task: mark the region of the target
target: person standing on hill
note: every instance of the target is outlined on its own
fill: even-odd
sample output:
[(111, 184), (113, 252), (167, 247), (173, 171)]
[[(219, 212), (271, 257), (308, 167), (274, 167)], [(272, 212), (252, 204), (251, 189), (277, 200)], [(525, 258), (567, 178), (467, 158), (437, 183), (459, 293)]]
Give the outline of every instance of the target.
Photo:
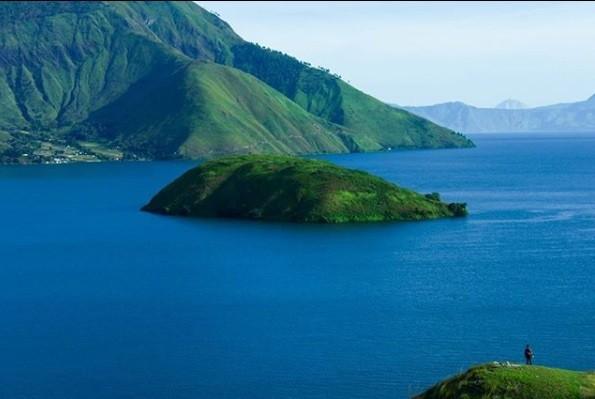
[(527, 344), (524, 351), (525, 361), (526, 359), (526, 365), (532, 365), (534, 354), (529, 344)]

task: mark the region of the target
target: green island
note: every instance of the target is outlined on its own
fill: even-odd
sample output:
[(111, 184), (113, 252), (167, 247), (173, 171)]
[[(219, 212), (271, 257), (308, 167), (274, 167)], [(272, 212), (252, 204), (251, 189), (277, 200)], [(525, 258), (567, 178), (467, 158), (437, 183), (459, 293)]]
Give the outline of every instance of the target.
[(415, 397), (415, 399), (545, 399), (578, 399), (595, 398), (595, 373), (589, 372), (579, 372), (561, 369), (494, 362), (489, 364), (473, 367), (466, 372), (439, 383), (424, 393)]
[(204, 217), (223, 217), (309, 223), (336, 223), (431, 219), (445, 217), (463, 216), (467, 214), (466, 204), (458, 203), (447, 204), (441, 201), (437, 193), (424, 195), (405, 189), (365, 172), (343, 168), (324, 161), (273, 155), (246, 155), (227, 157), (209, 161), (187, 172), (163, 189), (142, 209), (151, 212), (172, 215)]

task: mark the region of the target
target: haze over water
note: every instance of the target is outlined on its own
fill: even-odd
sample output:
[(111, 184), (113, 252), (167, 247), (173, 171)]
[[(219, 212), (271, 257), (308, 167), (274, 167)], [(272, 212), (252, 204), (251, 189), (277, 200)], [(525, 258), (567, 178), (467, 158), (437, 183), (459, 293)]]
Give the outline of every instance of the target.
[(420, 151), (321, 156), (343, 166), (363, 169), (420, 192), (440, 192), (445, 200), (468, 202), (470, 217), (427, 222), (334, 226), (274, 224), (225, 220), (192, 220), (141, 213), (137, 210), (162, 186), (197, 163), (162, 162), (19, 166), (0, 166), (0, 206), (4, 212), (0, 231), (1, 371), (0, 398), (133, 398), (262, 397), (331, 398), (407, 397), (472, 364), (496, 360), (521, 361), (524, 344), (531, 343), (536, 353), (535, 363), (573, 369), (593, 369), (595, 356), (595, 135), (555, 136), (482, 135), (474, 137), (476, 149)]

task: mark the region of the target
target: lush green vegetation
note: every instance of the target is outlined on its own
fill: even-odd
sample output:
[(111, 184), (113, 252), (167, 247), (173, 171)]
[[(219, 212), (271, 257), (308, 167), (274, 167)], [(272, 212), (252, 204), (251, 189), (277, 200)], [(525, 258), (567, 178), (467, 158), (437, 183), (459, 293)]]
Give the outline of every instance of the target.
[(458, 213), (453, 212), (450, 205), (396, 186), (382, 179), (361, 171), (345, 169), (323, 161), (284, 156), (262, 155), (244, 155), (213, 160), (187, 172), (158, 193), (143, 209), (147, 211), (175, 215), (209, 217), (229, 217), (298, 222), (329, 223), (364, 222), (395, 220), (416, 220), (466, 215), (465, 204), (458, 204)]
[(576, 372), (572, 371), (535, 366), (525, 366), (505, 364), (489, 364), (475, 367), (462, 374), (440, 383), (416, 398), (419, 399), (570, 399), (595, 398), (595, 373)]
[(313, 67), (285, 54), (250, 43), (242, 42), (232, 48), (234, 55), (234, 66), (256, 76), (281, 92), (310, 112), (327, 120), (345, 127), (351, 132), (353, 150), (362, 151), (373, 151), (391, 148), (436, 148), (473, 146), (467, 138), (403, 110), (392, 107), (354, 88), (326, 70)]
[(212, 154), (244, 152), (307, 153), (379, 150), (391, 147), (461, 147), (473, 145), (467, 139), (404, 111), (396, 110), (356, 90), (325, 70), (311, 67), (289, 56), (244, 41), (222, 20), (191, 2), (0, 2), (0, 103), (1, 161), (11, 160), (47, 142), (69, 145), (80, 141), (93, 142), (123, 153), (125, 158), (203, 157)]
[[(105, 132), (103, 137), (111, 133), (114, 142), (148, 158), (163, 158), (176, 154), (186, 157), (211, 157), (223, 154), (254, 153), (295, 153), (348, 152), (347, 148), (336, 133), (337, 127), (307, 112), (290, 100), (252, 76), (236, 69), (214, 63), (197, 61), (187, 65), (166, 79), (143, 82), (142, 90), (129, 91), (109, 106), (91, 115), (91, 127), (99, 127)], [(131, 113), (130, 109), (143, 109), (144, 113)], [(153, 101), (157, 97), (161, 98), (160, 102)]]

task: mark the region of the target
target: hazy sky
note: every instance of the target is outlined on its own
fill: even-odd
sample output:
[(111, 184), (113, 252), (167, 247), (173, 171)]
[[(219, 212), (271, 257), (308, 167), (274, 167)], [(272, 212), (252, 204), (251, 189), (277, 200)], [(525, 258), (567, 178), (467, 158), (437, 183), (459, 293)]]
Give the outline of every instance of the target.
[(525, 3), (521, 2), (499, 3), (458, 3), (376, 2), (354, 3), (250, 2), (212, 2), (198, 1), (200, 5), (219, 14), (245, 39), (285, 52), (312, 64), (327, 67), (357, 87), (385, 101), (405, 105), (422, 105), (457, 100), (480, 106), (491, 106), (507, 98), (514, 98), (532, 106), (582, 100), (595, 93), (595, 3)]

